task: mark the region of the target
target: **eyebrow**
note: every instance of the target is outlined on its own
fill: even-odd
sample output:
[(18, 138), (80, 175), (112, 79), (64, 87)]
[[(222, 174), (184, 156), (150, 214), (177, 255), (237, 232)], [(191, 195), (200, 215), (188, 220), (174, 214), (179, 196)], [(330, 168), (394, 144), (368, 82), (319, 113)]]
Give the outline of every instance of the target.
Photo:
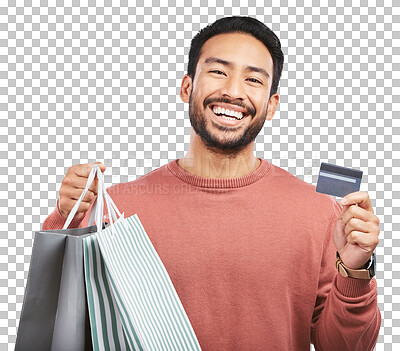
[[(205, 60), (206, 65), (207, 64), (214, 63), (218, 63), (228, 67), (231, 68), (235, 67), (233, 66), (235, 65), (231, 62), (215, 57), (210, 57)], [(263, 74), (267, 79), (270, 79), (270, 75), (269, 74), (265, 69), (258, 67), (247, 65), (246, 67), (245, 65), (245, 70), (251, 72), (255, 72)]]

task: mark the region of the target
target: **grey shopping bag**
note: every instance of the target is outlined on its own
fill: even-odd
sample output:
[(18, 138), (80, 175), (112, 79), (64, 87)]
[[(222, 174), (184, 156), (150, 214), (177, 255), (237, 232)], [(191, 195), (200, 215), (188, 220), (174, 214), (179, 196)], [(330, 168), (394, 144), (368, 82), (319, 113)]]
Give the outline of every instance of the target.
[(30, 265), (24, 299), (17, 336), (15, 351), (33, 350), (69, 350), (79, 351), (92, 349), (91, 337), (86, 298), (83, 259), (82, 240), (91, 233), (96, 232), (98, 228), (94, 225), (90, 227), (73, 229), (38, 231), (35, 235)]

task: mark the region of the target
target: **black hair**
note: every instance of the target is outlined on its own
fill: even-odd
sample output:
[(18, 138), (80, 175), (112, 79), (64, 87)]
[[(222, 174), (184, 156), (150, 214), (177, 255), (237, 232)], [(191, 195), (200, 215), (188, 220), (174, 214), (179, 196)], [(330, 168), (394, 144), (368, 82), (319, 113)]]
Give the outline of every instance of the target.
[(273, 60), (273, 79), (271, 87), (270, 97), (277, 92), (278, 87), (283, 67), (284, 59), (284, 55), (281, 49), (281, 44), (279, 39), (274, 32), (263, 23), (254, 18), (239, 16), (234, 16), (220, 19), (200, 30), (192, 40), (189, 55), (188, 70), (187, 74), (193, 79), (195, 75), (196, 68), (201, 52), (202, 47), (206, 41), (216, 35), (226, 33), (238, 32), (250, 34), (264, 44), (268, 50)]

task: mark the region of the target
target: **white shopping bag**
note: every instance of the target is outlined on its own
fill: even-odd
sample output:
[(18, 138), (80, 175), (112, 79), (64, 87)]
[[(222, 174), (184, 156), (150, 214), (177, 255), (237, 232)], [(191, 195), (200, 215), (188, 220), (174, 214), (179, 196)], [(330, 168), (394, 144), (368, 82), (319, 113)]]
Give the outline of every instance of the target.
[[(144, 228), (136, 214), (128, 218), (124, 218), (105, 189), (103, 175), (98, 165), (94, 165), (85, 190), (75, 206), (77, 210), (96, 173), (98, 178), (98, 195), (94, 209), (90, 214), (89, 225), (95, 222), (99, 231), (83, 239), (84, 251), (86, 287), (93, 344), (95, 350), (137, 350), (160, 351), (173, 350), (196, 351), (201, 349), (193, 329), (169, 276), (161, 260), (146, 233)], [(101, 231), (102, 224), (104, 201), (109, 215), (110, 225)], [(71, 211), (71, 221), (74, 216)]]

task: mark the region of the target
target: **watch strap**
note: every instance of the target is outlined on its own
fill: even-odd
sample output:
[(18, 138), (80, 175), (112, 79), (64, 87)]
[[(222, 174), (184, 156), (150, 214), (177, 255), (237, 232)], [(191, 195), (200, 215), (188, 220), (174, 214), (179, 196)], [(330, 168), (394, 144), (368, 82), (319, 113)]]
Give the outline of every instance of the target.
[(340, 274), (344, 277), (348, 277), (358, 279), (371, 279), (372, 277), (369, 269), (364, 269), (366, 268), (360, 269), (352, 269), (346, 266), (342, 261), (340, 257), (338, 252), (336, 252), (336, 268)]

